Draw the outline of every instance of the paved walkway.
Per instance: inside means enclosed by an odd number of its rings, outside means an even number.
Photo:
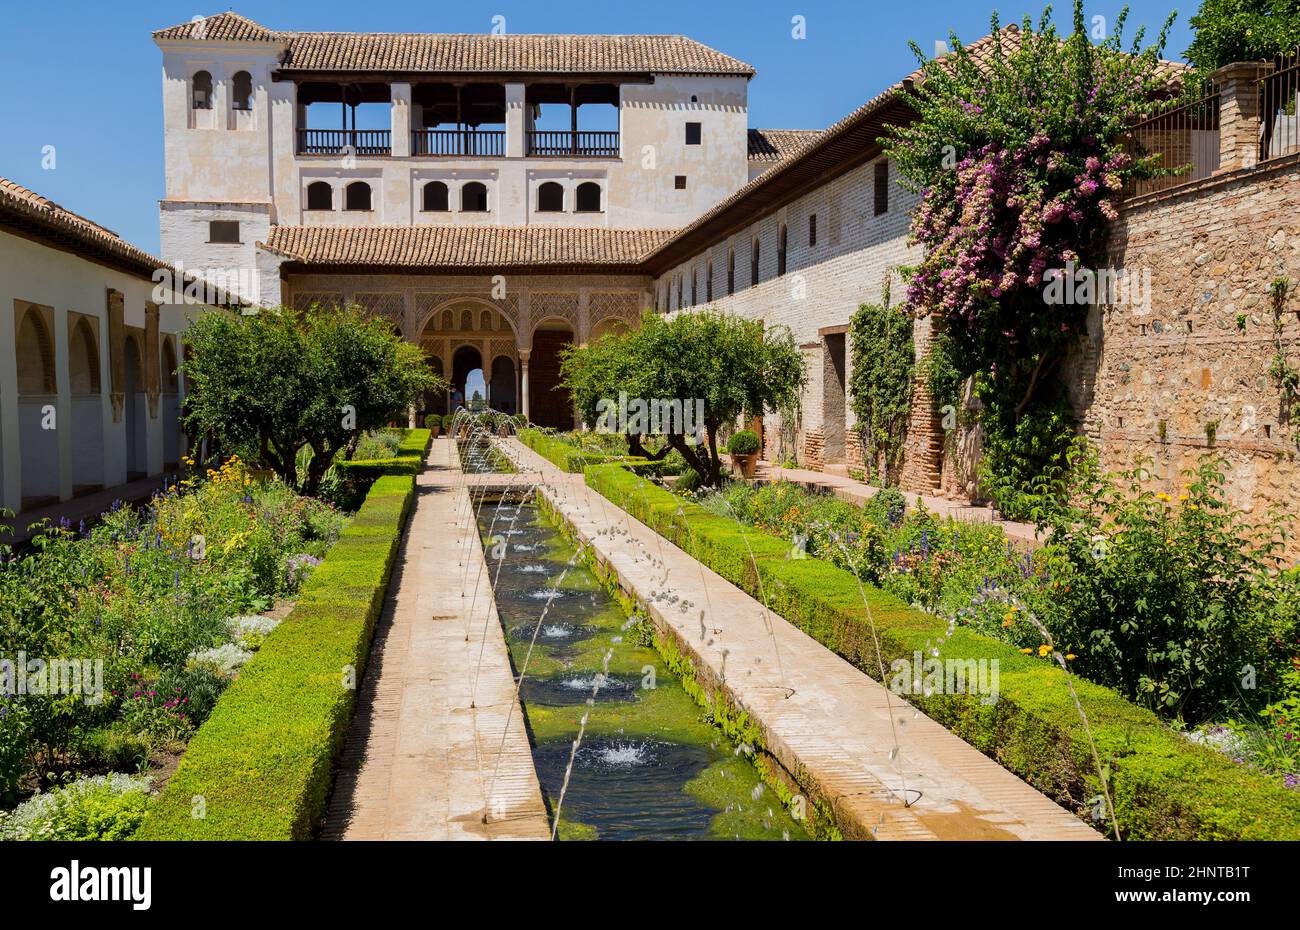
[[[1043,543],[1033,524],[994,519],[993,509],[987,506],[977,506],[933,496],[904,492],[910,506],[915,507],[918,501],[922,501],[927,509],[943,518],[949,517],[975,522],[994,523],[1001,527],[1008,538],[1015,542],[1035,548]],[[788,469],[766,463],[759,463],[755,478],[759,481],[787,480],[812,488],[827,490],[840,498],[860,505],[878,493],[879,488],[849,477],[803,469]]]
[[[0,518],[0,526],[11,527],[13,533],[0,533],[0,544],[20,545],[36,534],[28,527],[42,520],[48,520],[50,525],[57,525],[61,519],[66,519],[75,530],[84,519],[88,527],[117,502],[134,505],[148,502],[154,492],[162,489],[168,481],[177,478],[173,471],[163,475],[156,475],[135,480],[131,482],[20,513],[14,517]]]
[[[417,498],[380,622],[322,834],[324,839],[549,839],[550,827],[534,766],[502,629],[485,573],[476,598],[462,597],[462,576],[467,575],[471,589],[484,560],[477,529],[467,501],[466,484],[450,439],[434,439],[426,471],[417,480]]]
[[[500,446],[528,475],[545,479],[541,490],[600,559],[616,573],[621,587],[643,604],[660,630],[672,634],[709,686],[723,688],[733,702],[761,723],[767,748],[803,785],[830,803],[842,829],[849,838],[906,839],[1101,839],[1095,830],[818,643],[583,484],[580,476],[565,474],[512,438]]]

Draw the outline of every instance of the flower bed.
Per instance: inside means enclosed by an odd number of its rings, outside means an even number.
[[[276,621],[258,615],[279,598],[292,597],[341,532],[343,516],[323,503],[299,497],[279,482],[256,480],[236,458],[204,477],[189,478],[159,494],[142,510],[115,507],[92,528],[52,528],[34,538],[32,550],[21,556],[0,557],[0,780],[0,804],[11,806],[35,787],[40,793],[6,817],[11,835],[116,836],[138,812],[135,797],[124,806],[107,802],[101,789],[82,791],[86,778],[106,772],[143,771],[180,752],[241,665],[249,659]],[[76,824],[81,801],[100,810],[96,827]],[[14,824],[37,824],[35,834]]]
[[[197,732],[177,771],[146,818],[135,838],[150,840],[286,840],[310,838],[321,817],[332,780],[332,767],[349,725],[356,693],[415,489],[411,476],[382,476],[374,482],[361,509],[308,582],[292,613],[267,639],[260,652],[222,696],[206,724]]]
[[[1008,644],[912,607],[892,595],[860,582],[851,572],[818,558],[792,558],[792,541],[779,539],[682,499],[615,465],[586,468],[587,484],[752,595],[767,600],[772,609],[874,678],[897,658],[910,661],[917,652],[940,658],[998,660],[1000,671],[1000,699],[987,706],[975,695],[912,695],[908,698],[926,713],[1048,795],[1079,812],[1094,806],[1101,789],[1087,736],[1062,669]],[[1152,714],[1109,689],[1075,678],[1072,683],[1088,718],[1101,760],[1109,769],[1109,785],[1122,835],[1130,839],[1300,839],[1300,795],[1176,733]]]

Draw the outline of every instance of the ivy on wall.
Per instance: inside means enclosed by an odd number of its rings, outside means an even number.
[[[850,319],[850,347],[852,370],[850,381],[851,404],[867,461],[880,468],[880,484],[885,485],[897,484],[911,403],[912,387],[916,369],[912,318],[902,307],[891,306],[889,285],[886,281],[880,304],[862,304]]]

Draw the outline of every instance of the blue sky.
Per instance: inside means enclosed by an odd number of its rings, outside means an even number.
[[[390,0],[373,4],[325,0],[240,0],[232,9],[271,28],[287,30],[465,32],[489,32],[493,16],[504,15],[508,32],[635,33],[682,33],[752,64],[759,72],[750,87],[750,126],[768,128],[824,128],[916,67],[906,42],[912,38],[928,51],[952,29],[967,42],[985,33],[995,5],[1005,22],[1041,12],[1041,4],[1019,0],[933,0],[830,2],[751,0],[656,0],[650,3],[598,3],[587,0],[549,0],[545,2]],[[158,250],[157,200],[162,196],[161,56],[150,37],[151,31],[224,9],[201,1],[127,0],[50,0],[5,4],[6,29],[0,36],[0,173],[108,227],[152,253]],[[1153,35],[1174,7],[1166,0],[1133,0],[1127,35],[1140,23]],[[1167,55],[1179,59],[1192,37],[1187,22],[1199,0],[1184,0]],[[1085,10],[1112,23],[1123,3],[1087,2]],[[54,144],[57,157],[55,170],[42,169],[42,148]],[[806,39],[792,39],[792,17],[805,17]],[[1069,16],[1070,0],[1057,0],[1057,16]]]

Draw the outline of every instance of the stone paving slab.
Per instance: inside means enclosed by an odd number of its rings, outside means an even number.
[[[417,479],[417,500],[402,546],[347,740],[322,834],[325,839],[401,840],[550,839],[550,826],[536,773],[503,633],[487,579],[482,548],[453,442],[443,436],[433,441],[426,471]],[[462,578],[468,577],[471,590],[478,571],[485,572],[476,598],[462,597]]]
[[[848,663],[591,489],[576,475],[565,474],[515,439],[497,443],[527,478],[544,482],[540,490],[600,560],[615,573],[621,587],[643,604],[660,630],[672,634],[706,683],[723,689],[733,703],[761,723],[768,751],[812,793],[828,800],[846,837],[887,839],[950,839],[1099,840],[1100,833]],[[655,594],[664,589],[691,604],[686,611]]]

